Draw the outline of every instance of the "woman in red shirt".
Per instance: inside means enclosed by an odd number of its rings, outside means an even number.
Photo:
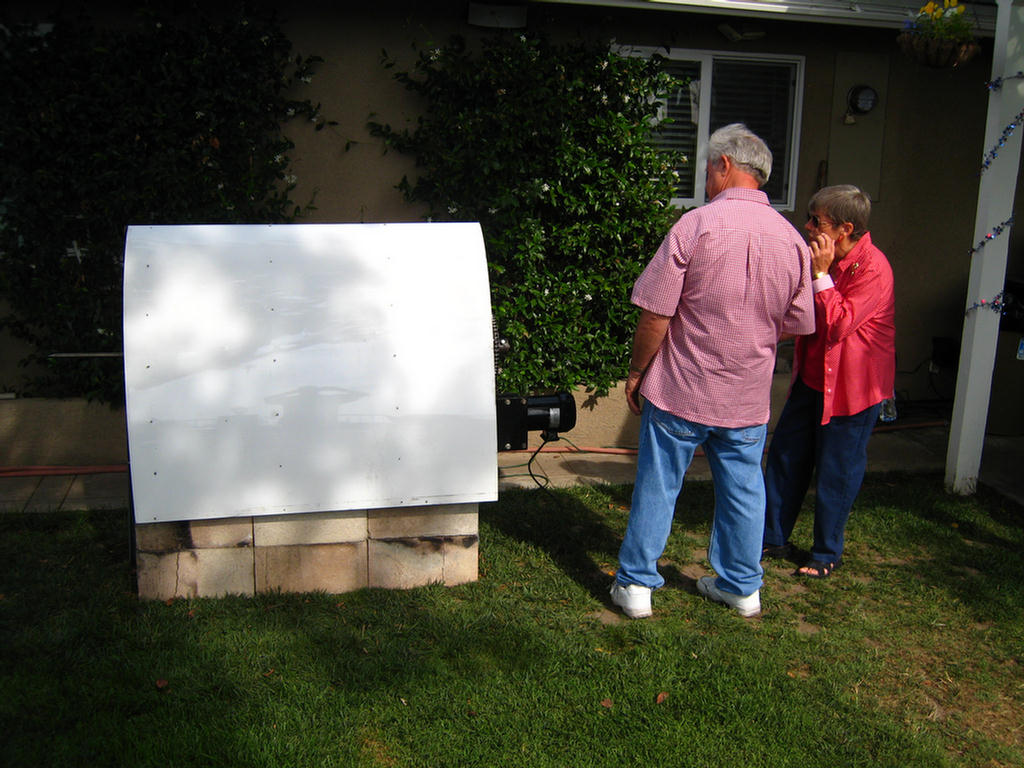
[[[771,440],[765,473],[766,491],[766,519],[763,556],[789,558],[793,553],[790,536],[813,474],[817,468],[814,534],[811,560],[797,572],[813,578],[826,578],[841,564],[846,522],[862,482],[867,460],[866,447],[883,400],[892,396],[895,374],[894,294],[892,269],[883,253],[873,245],[867,228],[871,204],[867,195],[851,184],[823,188],[809,200],[807,229],[811,251],[816,329],[812,335],[795,338],[794,383]]]

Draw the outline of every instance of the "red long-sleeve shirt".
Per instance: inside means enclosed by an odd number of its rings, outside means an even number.
[[[895,371],[894,281],[891,267],[884,254],[872,244],[870,233],[865,233],[846,256],[834,266],[835,279],[827,275],[813,282],[816,329],[815,334],[796,338],[794,372],[810,387],[824,393],[822,424],[827,424],[832,417],[855,414],[893,395]]]

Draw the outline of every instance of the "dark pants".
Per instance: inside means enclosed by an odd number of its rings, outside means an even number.
[[[827,425],[820,425],[823,408],[823,394],[808,387],[797,377],[775,429],[770,445],[765,472],[766,500],[765,546],[778,546],[788,542],[812,477],[816,469],[816,494],[813,547],[811,551],[814,561],[839,562],[843,551],[845,528],[852,505],[860,489],[867,463],[867,444],[878,417],[880,403],[851,416],[833,416]]]

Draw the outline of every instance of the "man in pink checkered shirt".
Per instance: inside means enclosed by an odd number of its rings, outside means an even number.
[[[633,619],[651,616],[651,592],[664,584],[656,563],[665,549],[682,480],[697,448],[702,446],[712,469],[716,498],[708,558],[717,575],[698,579],[698,592],[747,616],[760,614],[761,556],[765,503],[761,465],[770,406],[770,391],[777,343],[782,334],[806,335],[815,331],[809,249],[798,231],[771,207],[762,187],[771,173],[771,153],[763,141],[739,123],[719,128],[709,139],[706,186],[709,203],[682,215],[633,287],[632,300],[641,309],[625,391],[630,410],[642,416],[637,473],[629,522],[619,556],[619,568],[611,591],[612,601]]]

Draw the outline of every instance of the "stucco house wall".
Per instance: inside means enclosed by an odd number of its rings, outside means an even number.
[[[964,307],[980,169],[992,43],[984,40],[982,52],[970,63],[953,70],[933,70],[905,58],[896,46],[896,30],[751,19],[748,25],[766,33],[760,40],[731,43],[716,28],[725,20],[736,26],[738,20],[710,14],[541,4],[528,5],[528,29],[555,37],[596,36],[626,44],[759,53],[799,54],[806,57],[796,210],[783,212],[798,228],[804,226],[806,202],[819,185],[849,182],[827,169],[832,142],[840,141],[869,162],[880,152],[880,180],[871,222],[872,239],[886,252],[894,268],[897,290],[898,369],[897,390],[912,399],[932,399],[937,393],[953,396],[953,371],[928,372],[934,338],[949,339],[958,350]],[[404,201],[394,186],[405,174],[415,176],[413,160],[388,152],[365,130],[368,117],[397,126],[414,125],[419,106],[393,77],[393,71],[411,68],[417,51],[458,32],[471,39],[491,31],[468,25],[465,2],[402,3],[381,1],[368,10],[300,6],[289,10],[288,33],[298,50],[326,58],[305,95],[323,104],[324,112],[340,122],[331,131],[294,131],[297,201],[316,193],[315,221],[375,222],[420,220],[425,211]],[[882,93],[884,114],[870,118],[883,121],[881,145],[869,135],[859,146],[858,125],[846,125],[837,102],[837,68],[867,58],[872,76],[882,71],[883,81],[869,83]],[[382,49],[399,61],[395,70],[386,70],[380,63]],[[1020,265],[1011,251],[1011,273]]]
[[[719,16],[707,13],[528,3],[527,29],[559,38],[594,36],[622,43],[725,51],[799,54],[806,58],[795,211],[784,212],[798,228],[804,224],[806,200],[821,183],[844,183],[851,180],[829,170],[830,153],[840,144],[867,162],[879,162],[879,182],[871,225],[873,239],[888,255],[895,271],[897,296],[898,392],[914,400],[953,395],[954,371],[929,372],[934,338],[945,339],[957,350],[962,325],[981,160],[987,93],[984,83],[991,77],[991,40],[983,40],[982,51],[972,62],[953,70],[933,70],[904,58],[895,43],[897,30]],[[296,145],[292,168],[299,181],[293,198],[300,204],[316,196],[312,222],[394,222],[423,220],[424,208],[405,202],[395,186],[405,174],[415,175],[413,159],[386,150],[365,128],[369,117],[397,126],[413,125],[422,106],[393,78],[393,72],[411,67],[418,52],[458,32],[473,40],[492,31],[469,25],[466,0],[380,0],[372,4],[314,2],[281,6],[287,33],[298,53],[319,55],[325,60],[302,95],[322,104],[324,113],[339,124],[320,131],[292,124],[288,129]],[[859,144],[862,125],[844,125],[841,92],[852,63],[869,60],[872,85],[883,94],[883,106],[867,119],[882,121],[880,141],[865,129],[863,147]],[[15,385],[22,373],[16,366],[19,345],[0,339],[0,388]],[[716,27],[724,22],[765,32],[759,40],[731,42]],[[1019,237],[1012,234],[1009,275],[1024,273]],[[383,50],[398,61],[394,71],[381,66]]]

